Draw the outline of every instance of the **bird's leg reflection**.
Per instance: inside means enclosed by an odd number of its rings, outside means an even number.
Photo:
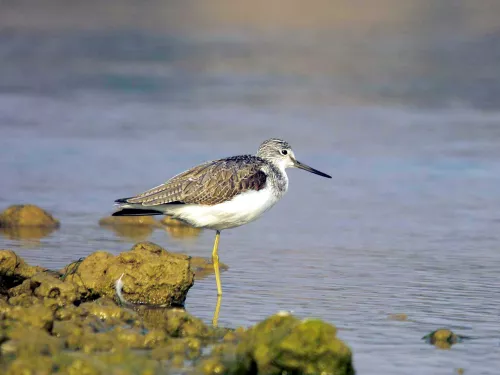
[[[216,277],[217,291],[218,296],[221,296],[222,294],[220,275],[219,267],[218,246],[219,244],[220,232],[221,231],[217,230],[212,254],[212,260]]]
[[[220,310],[221,303],[222,297],[223,296],[219,295],[217,297],[216,305],[212,322],[213,327],[216,328],[218,325],[218,321]]]

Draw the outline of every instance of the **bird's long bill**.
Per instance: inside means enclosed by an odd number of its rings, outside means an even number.
[[[315,169],[300,162],[296,160],[294,160],[294,163],[295,167],[302,169],[307,171],[318,175],[324,177],[328,178],[332,178],[331,176]]]

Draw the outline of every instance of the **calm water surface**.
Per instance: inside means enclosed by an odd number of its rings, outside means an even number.
[[[411,33],[388,32],[340,35],[330,32],[261,35],[253,32],[171,33],[140,29],[73,31],[0,30],[0,208],[17,203],[36,203],[62,220],[61,229],[39,240],[22,240],[0,235],[0,248],[12,248],[30,263],[57,268],[102,248],[116,255],[136,243],[97,226],[98,219],[113,212],[113,199],[145,190],[202,161],[242,153],[254,153],[262,140],[278,135],[292,143],[298,159],[333,176],[332,181],[297,170],[290,170],[290,191],[280,203],[257,222],[221,233],[220,258],[230,269],[222,274],[224,293],[219,324],[226,326],[248,326],[280,310],[289,310],[301,317],[319,317],[337,325],[340,337],[352,347],[358,374],[451,374],[463,367],[466,374],[497,374],[500,363],[500,291],[498,284],[500,265],[500,110],[499,32],[482,35],[465,28],[453,34],[453,19],[442,20],[439,15],[428,23],[446,25],[431,34],[419,26]],[[159,229],[147,238],[171,250],[209,258],[214,234],[207,230],[196,238],[178,239]],[[215,279],[211,277],[195,283],[185,304],[190,312],[210,322],[216,300]],[[472,338],[445,352],[421,341],[423,335],[443,326]],[[409,321],[388,320],[391,313],[406,313]]]

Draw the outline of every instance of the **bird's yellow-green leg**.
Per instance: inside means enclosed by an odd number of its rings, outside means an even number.
[[[218,296],[221,296],[222,294],[221,282],[220,277],[219,265],[218,248],[220,235],[220,231],[218,230],[217,230],[213,249],[212,254],[212,260],[216,277],[217,291]]]
[[[220,309],[222,296],[218,294],[217,299],[216,306],[214,312],[214,314],[212,322],[213,327],[216,328],[218,325],[218,321]]]

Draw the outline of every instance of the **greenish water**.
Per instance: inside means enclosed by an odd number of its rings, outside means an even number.
[[[256,223],[221,233],[220,258],[230,269],[222,274],[223,296],[219,324],[227,326],[249,325],[280,310],[290,310],[302,317],[316,316],[338,325],[340,337],[352,347],[358,374],[451,374],[459,367],[471,374],[496,374],[500,349],[500,294],[498,286],[500,223],[498,204],[500,200],[500,72],[498,68],[500,30],[479,31],[466,22],[469,14],[458,7],[452,13],[430,8],[428,17],[405,28],[380,26],[375,33],[354,24],[343,33],[326,29],[261,33],[244,28],[171,30],[131,26],[64,29],[13,27],[0,29],[0,207],[27,202],[40,205],[62,221],[61,229],[39,240],[21,240],[0,235],[0,248],[11,248],[31,263],[57,268],[101,248],[116,254],[130,248],[135,241],[98,227],[98,219],[113,212],[113,199],[141,192],[202,161],[242,153],[254,153],[262,140],[276,135],[289,141],[302,161],[334,176],[331,181],[296,170],[289,171],[290,190],[281,202]],[[182,240],[158,229],[147,238],[175,252],[209,257],[214,234],[207,230],[197,237]],[[210,322],[216,301],[215,279],[211,276],[196,283],[189,293],[186,306],[190,312]],[[443,352],[424,342],[421,337],[442,326],[472,338]],[[389,321],[388,314],[407,313],[408,321]]]

